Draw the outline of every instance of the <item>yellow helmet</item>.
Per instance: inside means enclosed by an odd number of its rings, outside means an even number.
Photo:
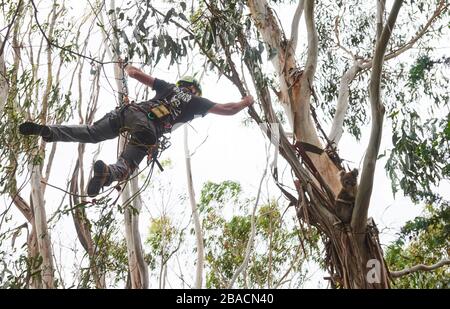
[[[182,86],[186,85],[189,86],[193,86],[197,89],[199,97],[200,96],[202,95],[202,89],[200,84],[197,79],[196,79],[192,76],[184,76],[180,78],[176,84],[178,86]]]

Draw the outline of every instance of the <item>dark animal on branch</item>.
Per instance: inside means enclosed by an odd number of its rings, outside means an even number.
[[[336,199],[336,213],[340,220],[345,224],[349,224],[351,221],[352,214],[354,206],[356,194],[357,194],[357,182],[358,170],[354,168],[351,172],[340,171],[340,180],[342,187]]]

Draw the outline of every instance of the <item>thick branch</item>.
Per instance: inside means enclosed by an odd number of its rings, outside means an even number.
[[[365,231],[367,220],[367,216],[372,190],[377,157],[381,141],[383,120],[385,110],[381,100],[380,94],[381,76],[384,59],[385,51],[398,15],[403,0],[396,0],[394,3],[386,24],[376,46],[374,55],[373,66],[369,88],[369,92],[372,114],[372,127],[369,142],[364,160],[362,174],[351,223],[354,232],[361,233]]]
[[[408,50],[422,37],[427,33],[430,27],[439,16],[450,7],[450,3],[445,3],[446,1],[445,0],[441,0],[439,4],[434,12],[427,22],[420,31],[416,33],[417,34],[406,43],[394,51],[386,55],[385,60],[389,60],[396,57],[402,53]]]
[[[353,64],[344,74],[341,79],[339,88],[339,92],[337,102],[336,112],[333,121],[331,129],[329,135],[329,140],[337,145],[338,144],[343,133],[343,126],[345,117],[349,103],[349,96],[350,90],[349,85],[361,68],[361,60],[356,60]]]
[[[437,269],[446,265],[450,265],[450,261],[449,259],[445,259],[435,264],[429,266],[422,264],[415,265],[415,266],[398,271],[391,271],[390,273],[393,278],[397,278],[419,271],[432,271]]]
[[[306,62],[304,72],[301,76],[299,89],[299,95],[292,107],[294,114],[294,132],[296,139],[307,142],[320,147],[321,144],[318,138],[317,133],[311,119],[310,112],[310,107],[311,89],[317,64],[318,50],[318,37],[314,22],[314,0],[306,0],[304,8],[305,12],[305,20],[307,32],[308,45]],[[294,92],[297,89],[293,89]]]

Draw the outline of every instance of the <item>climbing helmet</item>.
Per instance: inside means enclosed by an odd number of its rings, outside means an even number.
[[[182,76],[178,81],[176,85],[180,87],[185,86],[194,86],[197,90],[197,95],[200,96],[202,95],[202,89],[200,84],[198,80],[192,76]]]

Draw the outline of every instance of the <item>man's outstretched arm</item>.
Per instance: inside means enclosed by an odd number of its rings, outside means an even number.
[[[153,88],[155,78],[143,72],[139,69],[131,65],[126,65],[124,69],[128,75],[129,76],[148,86]]]
[[[220,104],[216,104],[207,112],[220,115],[233,115],[237,113],[243,109],[250,106],[254,103],[253,97],[251,96],[247,96],[241,99],[241,101],[233,103]]]

